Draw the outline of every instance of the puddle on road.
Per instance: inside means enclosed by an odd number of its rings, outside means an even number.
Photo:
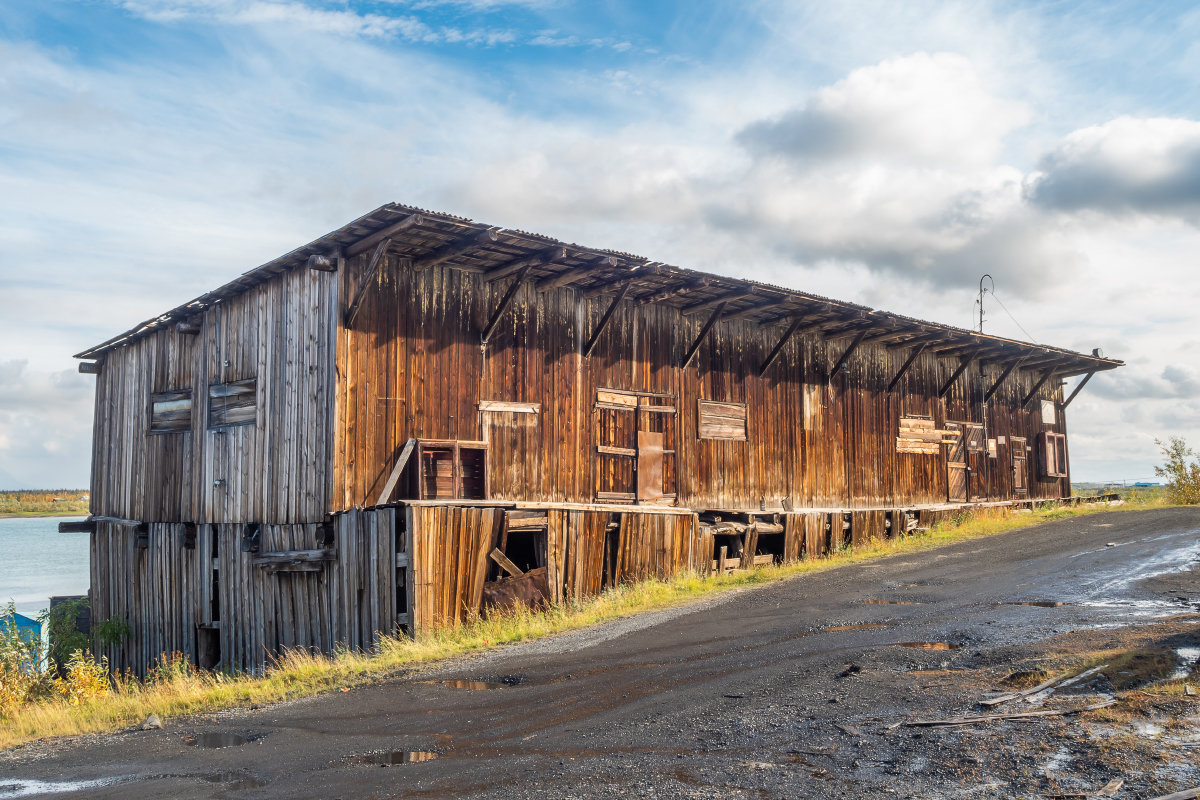
[[[351,758],[348,763],[380,766],[391,766],[430,761],[438,758],[439,754],[432,751],[419,751],[397,750],[399,751],[381,752],[373,753],[362,756]]]
[[[901,642],[894,645],[896,646],[944,651],[961,649],[962,645],[955,644],[947,642]]]
[[[861,601],[863,604],[878,605],[920,605],[924,603],[919,601],[903,600],[882,600],[873,599]]]
[[[247,744],[252,739],[233,733],[203,733],[192,737],[188,737],[183,740],[189,745],[203,748],[216,749],[241,746]]]
[[[991,604],[994,606],[1026,606],[1048,608],[1064,607],[1072,604],[1059,601],[1005,601]]]
[[[1172,679],[1182,679],[1190,677],[1194,673],[1200,671],[1200,648],[1192,647],[1176,648],[1176,653],[1180,661],[1180,665],[1172,675]]]
[[[827,632],[845,631],[852,630],[876,629],[889,627],[884,624],[855,624],[851,625],[847,625],[828,627],[822,629]]]
[[[221,772],[204,774],[197,776],[202,781],[214,784],[223,784],[226,791],[233,791],[256,788],[267,786],[268,782],[247,772]]]
[[[439,685],[454,689],[478,691],[510,688],[524,683],[525,679],[520,676],[502,676],[498,681],[491,681],[464,679],[431,680],[419,681],[420,684]]]
[[[0,779],[0,800],[7,800],[14,798],[32,797],[49,794],[68,794],[81,792],[117,783],[121,779],[113,778],[79,781],[54,781],[5,779]]]

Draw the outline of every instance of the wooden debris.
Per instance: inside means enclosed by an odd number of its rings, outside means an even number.
[[[498,548],[491,550],[490,558],[513,577],[519,577],[526,574]]]
[[[1189,789],[1153,798],[1151,800],[1195,800],[1195,798],[1200,798],[1200,787]]]
[[[1102,788],[1096,792],[1093,796],[1098,798],[1103,797],[1114,797],[1124,784],[1124,779],[1117,778],[1110,781]]]
[[[1052,709],[1006,714],[999,714],[936,720],[915,720],[901,723],[906,727],[944,727],[998,721],[1032,719],[1036,718],[1072,715],[1084,712],[1097,710],[1114,705],[1117,701],[1113,699],[1073,709]]]
[[[1052,678],[1034,687],[1018,692],[1002,695],[998,697],[981,700],[979,704],[985,707],[991,707],[1020,698],[1035,695],[1048,689],[1052,691],[1072,684],[1101,671],[1110,665],[1105,664],[1088,670],[1077,675],[1062,679]]]

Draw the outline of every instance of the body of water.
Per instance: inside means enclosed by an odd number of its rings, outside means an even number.
[[[78,517],[39,517],[34,518],[0,518],[0,605],[14,600],[18,612],[32,617],[49,606],[49,597],[59,595],[86,595],[89,588],[89,533],[58,533],[59,521]]]

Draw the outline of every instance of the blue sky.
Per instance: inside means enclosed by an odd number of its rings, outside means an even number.
[[[757,278],[965,327],[973,324],[975,288],[983,271],[996,277],[985,330],[1088,351],[1098,345],[1130,366],[1095,379],[1071,407],[1072,467],[1079,479],[1148,478],[1157,455],[1153,439],[1180,433],[1200,446],[1200,335],[1195,330],[1200,214],[1200,11],[1181,3],[707,2],[571,2],[567,0],[405,0],[357,3],[304,0],[11,0],[0,7],[0,430],[0,487],[84,485],[88,474],[92,377],[76,375],[70,355],[392,200],[702,269]]]

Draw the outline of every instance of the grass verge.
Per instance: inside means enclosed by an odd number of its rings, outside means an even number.
[[[56,489],[52,490],[30,490],[0,491],[0,518],[11,517],[34,517],[87,515],[89,511],[88,491],[79,489]]]
[[[965,540],[997,534],[1066,517],[1121,510],[1101,506],[1049,507],[1021,514],[1005,509],[986,510],[961,516],[930,531],[900,536],[791,565],[776,565],[707,578],[688,573],[666,581],[649,581],[621,586],[581,603],[558,606],[540,614],[519,610],[469,621],[453,629],[444,629],[415,641],[405,638],[383,638],[375,654],[340,652],[330,656],[300,651],[286,653],[260,677],[198,672],[179,660],[165,660],[147,682],[119,678],[110,694],[74,704],[58,701],[27,704],[0,723],[0,750],[41,738],[111,731],[141,723],[151,712],[164,719],[315,695],[380,680],[434,662],[573,630],[651,610],[671,608],[708,596],[907,552],[919,552]]]

